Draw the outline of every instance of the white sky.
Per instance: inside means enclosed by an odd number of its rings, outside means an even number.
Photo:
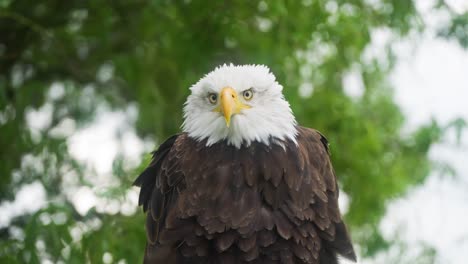
[[[424,242],[438,250],[438,263],[462,263],[468,259],[468,162],[468,133],[465,134],[461,147],[456,147],[454,136],[452,132],[439,144],[431,149],[430,157],[434,160],[447,160],[457,169],[458,175],[454,178],[433,173],[424,184],[410,191],[408,195],[389,204],[387,215],[382,221],[381,228],[386,238],[392,238],[398,229],[402,238],[413,248],[420,242]],[[435,14],[428,9],[434,1],[419,0],[416,5],[423,14],[423,19],[431,28],[420,38],[409,39],[397,44],[399,61],[390,79],[395,88],[395,97],[407,118],[407,128],[411,130],[422,124],[427,123],[434,116],[442,125],[457,117],[462,117],[468,120],[468,52],[462,49],[454,42],[434,38],[434,29],[446,18],[444,14]],[[139,159],[141,153],[148,152],[152,142],[144,142],[137,138],[132,127],[135,109],[128,109],[123,112],[101,111],[94,124],[72,135],[69,140],[70,151],[79,160],[93,166],[100,175],[110,175],[112,166],[112,162],[118,151],[123,150],[129,160]],[[34,211],[39,208],[30,208],[29,204],[44,204],[45,199],[44,189],[36,183],[24,187],[18,194],[15,202],[0,205],[0,227],[8,224],[11,217],[26,211]],[[105,186],[98,186],[93,190],[85,186],[77,190],[72,197],[80,213],[84,213],[97,203],[98,199],[94,194],[96,190]],[[137,190],[133,189],[129,194],[129,201],[120,207],[116,205],[102,205],[101,210],[131,212],[136,205]],[[362,82],[355,73],[345,79],[346,92],[353,96],[361,96]],[[389,34],[383,30],[377,30],[374,34],[374,47],[369,52],[375,54],[386,41],[391,41]],[[447,1],[455,11],[460,13],[468,9],[468,1],[460,0]],[[44,201],[32,203],[23,197],[22,193],[31,193],[34,188],[38,190],[34,201]],[[367,263],[380,263],[378,259],[365,262]]]
[[[422,241],[433,247],[438,251],[437,263],[464,263],[468,257],[468,162],[468,133],[465,132],[461,146],[457,146],[453,130],[441,141],[443,142],[431,148],[430,157],[437,161],[448,161],[457,170],[457,177],[452,177],[434,172],[423,185],[414,189],[405,197],[391,203],[388,208],[387,215],[382,222],[381,227],[385,236],[389,238],[394,237],[397,230],[401,231],[400,237],[414,247]],[[417,7],[423,14],[423,19],[430,27],[421,38],[410,39],[398,44],[398,63],[391,77],[391,81],[394,85],[396,100],[401,107],[407,118],[407,129],[412,130],[421,124],[428,123],[433,117],[441,124],[446,124],[459,116],[468,121],[468,52],[460,47],[456,42],[434,38],[435,28],[446,18],[444,14],[434,12],[429,10],[432,1],[420,0]],[[468,9],[468,1],[448,1],[458,13]]]
[[[389,206],[388,217],[384,220],[383,228],[390,237],[393,230],[403,227],[406,240],[414,242],[424,241],[438,249],[441,254],[441,263],[461,263],[468,258],[468,165],[466,161],[468,157],[466,132],[461,146],[457,148],[454,135],[444,138],[444,143],[434,146],[430,152],[430,157],[434,160],[448,161],[456,169],[458,174],[455,180],[448,175],[440,175],[433,173],[424,185],[415,189],[404,199],[400,199]],[[468,107],[466,103],[468,96],[468,53],[459,49],[454,45],[428,39],[423,41],[413,61],[402,62],[397,68],[393,77],[396,88],[396,97],[408,118],[408,125],[412,127],[430,121],[432,116],[443,125],[457,117],[463,117],[468,121]]]

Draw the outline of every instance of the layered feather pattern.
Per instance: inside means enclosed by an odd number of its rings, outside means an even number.
[[[147,245],[144,263],[337,263],[338,254],[352,260],[356,259],[352,244],[338,209],[338,187],[328,152],[328,144],[325,138],[315,130],[297,127],[296,143],[287,139],[279,144],[265,144],[256,142],[240,148],[226,144],[222,141],[208,146],[202,141],[195,140],[184,133],[171,137],[154,153],[152,162],[134,183],[141,188],[139,203],[147,214],[146,228],[147,232]]]

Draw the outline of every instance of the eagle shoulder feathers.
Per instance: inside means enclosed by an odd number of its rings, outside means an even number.
[[[333,263],[338,263],[337,255],[356,261],[356,257],[348,233],[341,217],[338,205],[339,190],[328,152],[328,142],[318,131],[297,126],[295,140],[286,139],[276,144],[267,144],[256,142],[238,147],[220,141],[207,146],[206,139],[196,140],[184,132],[169,138],[154,153],[150,164],[137,179],[134,184],[141,187],[139,203],[147,214],[146,226],[147,236],[147,245],[144,258],[144,263]]]

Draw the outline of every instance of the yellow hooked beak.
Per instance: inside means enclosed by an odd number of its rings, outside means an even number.
[[[237,114],[241,112],[242,109],[245,109],[252,108],[248,105],[244,104],[238,99],[238,95],[234,89],[230,87],[226,87],[221,90],[220,97],[220,105],[219,107],[215,109],[215,111],[224,113],[223,114],[226,122],[226,126],[229,127],[230,125],[231,117],[233,114]]]

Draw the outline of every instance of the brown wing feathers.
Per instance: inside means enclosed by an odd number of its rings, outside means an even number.
[[[140,175],[134,182],[133,185],[141,187],[139,199],[139,205],[143,206],[145,212],[148,208],[149,197],[150,197],[156,184],[156,181],[158,181],[157,187],[161,186],[159,185],[159,177],[157,177],[161,168],[161,164],[172,146],[178,135],[175,135],[165,141],[157,150],[153,152],[152,160],[150,164]]]
[[[204,142],[198,142],[183,134],[170,138],[154,153],[152,162],[134,183],[141,187],[139,204],[149,211],[147,218],[147,230],[150,245],[146,251],[167,251],[167,247],[172,247],[179,260],[193,260],[189,263],[219,263],[219,261],[232,261],[232,263],[276,263],[337,263],[336,254],[355,260],[354,252],[346,228],[341,219],[338,207],[338,188],[328,154],[328,144],[325,138],[315,130],[298,127],[297,145],[293,142],[284,142],[284,147],[273,143],[269,146],[256,142],[247,147],[237,149],[222,142],[206,147]]]

